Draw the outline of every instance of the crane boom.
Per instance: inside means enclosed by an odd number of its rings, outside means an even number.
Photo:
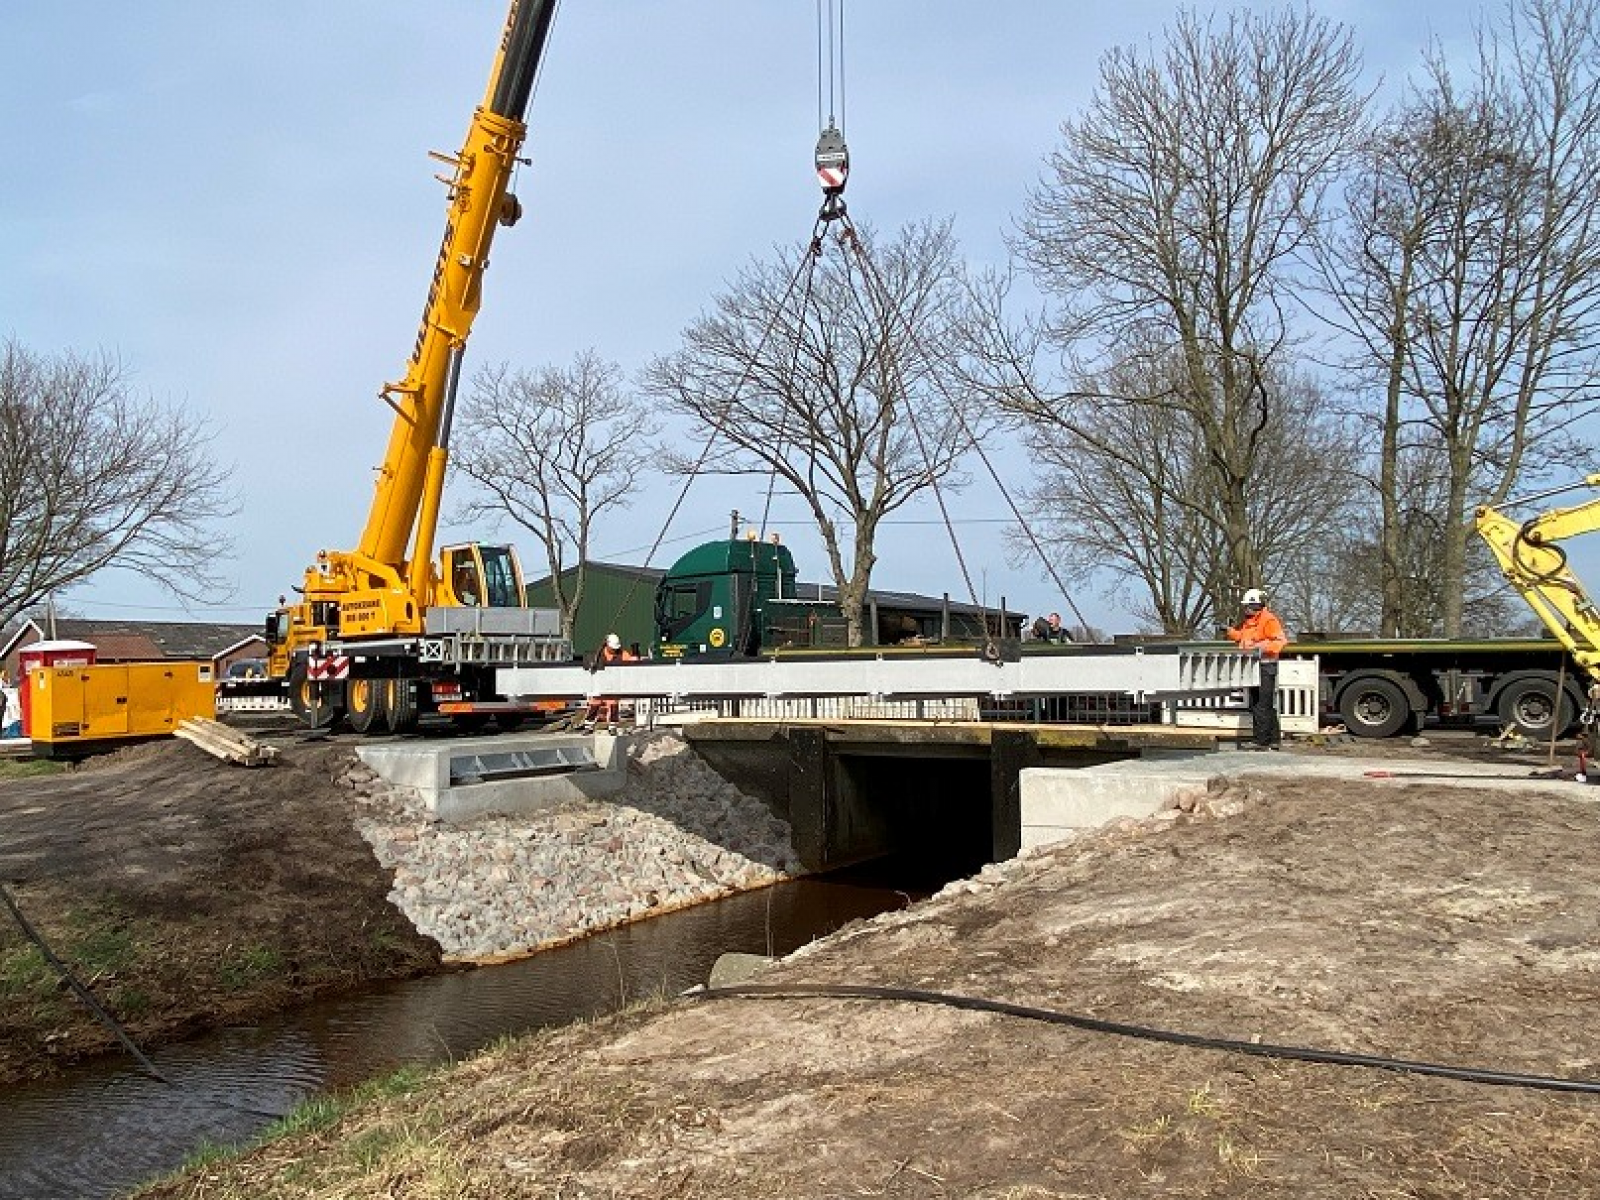
[[[484,101],[474,114],[463,148],[453,163],[448,216],[414,348],[401,382],[386,384],[381,392],[397,413],[366,527],[358,544],[358,556],[396,569],[409,558],[414,565],[428,562],[449,434],[452,382],[481,300],[482,281],[497,224],[513,224],[521,210],[507,189],[526,130],[523,119],[554,12],[554,0],[518,0],[512,4]],[[431,511],[432,519],[419,524],[418,517]]]
[[[402,378],[379,389],[395,416],[365,527],[354,550],[320,550],[306,572],[300,598],[268,617],[269,675],[286,683],[293,709],[314,726],[337,721],[346,712],[357,731],[403,731],[441,704],[493,703],[491,663],[552,654],[557,646],[525,603],[520,568],[511,547],[468,544],[445,548],[433,559],[456,391],[467,341],[481,304],[482,287],[496,228],[515,223],[522,209],[509,188],[526,132],[524,118],[548,39],[558,0],[511,0],[482,103],[474,110],[463,146],[455,156],[433,155],[449,167],[447,216],[417,335]]]

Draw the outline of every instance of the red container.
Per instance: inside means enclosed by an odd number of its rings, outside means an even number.
[[[31,644],[18,652],[18,667],[21,677],[18,683],[23,737],[31,737],[31,695],[34,688],[43,685],[43,680],[33,678],[32,672],[35,667],[75,667],[93,665],[96,661],[96,646],[86,642],[66,640],[48,640]]]

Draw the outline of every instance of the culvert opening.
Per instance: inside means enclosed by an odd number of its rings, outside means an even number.
[[[916,892],[931,892],[956,879],[972,875],[993,859],[993,812],[990,769],[987,759],[880,756],[840,756],[837,760],[837,779],[844,811],[867,827],[864,839],[874,841],[883,851],[858,869],[871,875],[876,884]]]

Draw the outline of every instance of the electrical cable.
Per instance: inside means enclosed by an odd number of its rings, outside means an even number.
[[[146,1057],[121,1025],[101,1004],[70,968],[59,958],[27,919],[4,886],[0,884],[0,896],[20,929],[74,993],[100,1022],[108,1028],[129,1053],[149,1075],[160,1082],[171,1085],[172,1081],[156,1068],[152,1062]]]
[[[1362,1054],[1207,1036],[1110,1021],[1048,1009],[922,989],[861,985],[802,984],[750,984],[705,988],[685,994],[696,999],[748,998],[824,998],[880,1000],[937,1005],[1064,1025],[1085,1031],[1260,1057],[1327,1065],[1359,1067],[1491,1085],[1600,1096],[1600,1081],[1521,1073]]]

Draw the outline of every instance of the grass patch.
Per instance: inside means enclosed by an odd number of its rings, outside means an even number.
[[[430,1069],[407,1065],[388,1075],[369,1080],[346,1092],[313,1096],[302,1102],[264,1132],[261,1141],[268,1141],[291,1135],[319,1132],[332,1126],[352,1110],[369,1102],[403,1097],[415,1091],[431,1073]]]
[[[7,949],[0,957],[0,995],[9,998],[26,998],[41,999],[53,991],[57,978],[56,973],[35,945],[30,943]]]
[[[220,1143],[206,1139],[187,1155],[180,1170],[184,1173],[229,1160],[237,1153],[237,1147],[227,1143]]]
[[[112,1008],[121,1019],[128,1020],[146,1015],[152,1010],[152,1002],[148,992],[140,988],[130,987],[118,991],[112,999]]]
[[[0,780],[45,776],[62,773],[70,769],[70,764],[58,761],[45,759],[0,759]]]
[[[233,991],[245,990],[265,980],[279,977],[285,969],[285,961],[281,952],[273,947],[257,944],[240,947],[230,947],[218,968],[220,984],[226,989]]]
[[[89,978],[102,975],[111,975],[131,967],[137,958],[137,948],[133,934],[114,917],[94,910],[75,910],[69,918],[74,929],[62,951],[65,960],[73,964],[82,975]]]

